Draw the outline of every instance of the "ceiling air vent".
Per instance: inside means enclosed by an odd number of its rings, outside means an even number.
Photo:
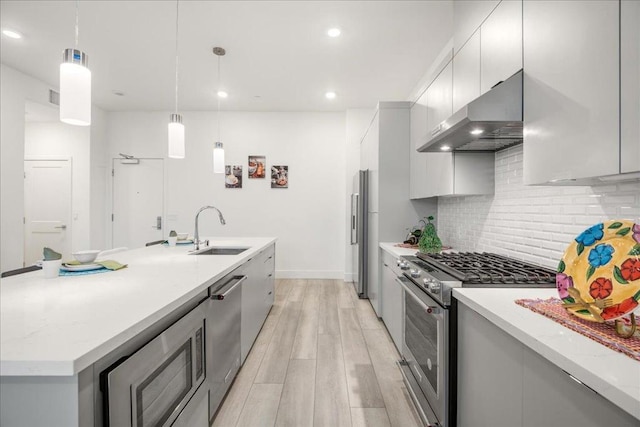
[[[50,89],[49,92],[49,102],[52,104],[59,106],[60,104],[60,93],[52,89]]]

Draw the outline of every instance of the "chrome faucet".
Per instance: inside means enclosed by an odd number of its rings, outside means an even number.
[[[198,222],[199,214],[203,211],[209,209],[213,209],[217,211],[218,213],[219,219],[221,224],[225,226],[226,222],[221,212],[216,207],[212,206],[205,206],[201,208],[200,208],[197,213],[195,219],[195,227],[194,240],[195,250],[199,250],[200,248],[199,243],[200,245],[198,226]]]

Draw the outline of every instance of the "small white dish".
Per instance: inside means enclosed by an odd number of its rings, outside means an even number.
[[[177,233],[177,240],[179,241],[183,241],[187,239],[188,237],[188,232],[181,232]]]
[[[73,265],[63,264],[60,268],[61,270],[70,272],[89,271],[100,269],[105,267],[99,264],[91,264]]]
[[[97,257],[97,255],[102,251],[98,250],[86,250],[82,251],[78,251],[73,253],[72,254],[77,261],[83,264],[85,264],[92,263]]]

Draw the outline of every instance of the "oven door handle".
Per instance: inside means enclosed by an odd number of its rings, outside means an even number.
[[[441,315],[442,308],[439,306],[431,306],[425,303],[416,295],[414,290],[409,287],[404,281],[401,277],[396,277],[396,282],[400,284],[405,291],[409,293],[418,304],[428,313],[434,315]]]

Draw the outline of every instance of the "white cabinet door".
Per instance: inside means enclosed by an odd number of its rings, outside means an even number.
[[[621,5],[621,118],[621,173],[635,172],[640,170],[640,1],[634,0],[622,0]]]
[[[619,170],[620,153],[619,146],[619,3],[615,1],[550,1],[526,0],[523,5],[524,65],[524,184],[539,184],[616,174]]]
[[[420,153],[415,150],[426,140],[427,122],[426,91],[421,96],[411,108],[410,123],[410,133],[411,137],[410,154],[410,199],[416,199],[429,197],[427,179],[427,157],[432,153]]]
[[[368,227],[369,231],[368,240],[368,287],[367,291],[370,302],[375,311],[377,316],[381,317],[380,280],[380,269],[379,254],[380,250],[379,245],[379,213],[368,213]]]
[[[427,116],[427,132],[429,136],[435,131],[440,123],[448,118],[452,115],[452,96],[453,74],[453,64],[451,60],[443,69],[429,87],[426,92]]]
[[[369,180],[368,184],[369,188],[368,199],[368,212],[378,212],[379,206],[379,121],[380,113],[377,112],[363,140],[363,148],[366,153],[365,155],[366,163],[361,164],[362,169],[369,169]]]
[[[452,111],[455,112],[468,103],[476,98],[480,95],[480,67],[481,63],[480,36],[480,31],[476,31],[463,47],[457,52],[453,59],[453,104]]]
[[[522,0],[503,0],[481,26],[481,73],[480,93],[485,93],[500,81],[506,80],[522,68]]]
[[[402,302],[402,289],[396,281],[396,275],[391,266],[395,261],[394,257],[382,250],[382,267],[381,265],[382,277],[381,283],[382,289],[382,318],[393,341],[398,350],[402,352],[402,310],[403,306]]]
[[[454,26],[454,33],[453,38],[455,51],[457,52],[480,26],[483,22],[500,2],[499,0],[453,0]]]
[[[426,188],[425,192],[427,197],[453,194],[454,189],[453,184],[454,171],[453,166],[453,153],[427,153],[430,154],[426,157],[427,179],[425,184]]]

